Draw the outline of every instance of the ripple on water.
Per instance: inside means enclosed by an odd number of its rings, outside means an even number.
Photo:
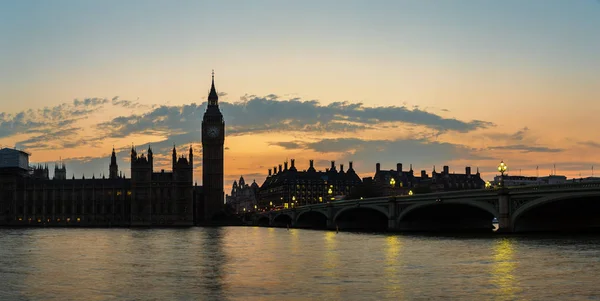
[[[600,297],[596,289],[595,278],[600,272],[600,237],[589,236],[573,237],[548,236],[482,237],[467,237],[340,233],[308,230],[231,227],[227,228],[150,229],[0,229],[0,300],[71,300],[75,299],[110,300],[341,300],[399,300],[432,299],[488,300],[543,299],[583,299]]]

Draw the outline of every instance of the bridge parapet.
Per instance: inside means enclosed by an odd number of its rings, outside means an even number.
[[[558,190],[571,189],[583,189],[590,188],[588,189],[600,188],[600,181],[596,182],[583,182],[579,183],[575,182],[547,185],[528,185],[524,186],[508,187],[507,189],[511,192],[534,191]]]
[[[292,227],[302,217],[301,224],[305,225],[313,221],[317,221],[322,225],[326,223],[328,229],[335,229],[338,224],[338,217],[346,223],[351,219],[347,216],[358,213],[366,215],[379,214],[380,218],[388,217],[387,229],[392,230],[404,229],[408,222],[426,226],[423,220],[429,218],[434,226],[439,222],[440,218],[430,218],[427,214],[443,216],[445,210],[458,217],[450,222],[459,224],[473,218],[491,216],[498,218],[500,229],[509,232],[513,231],[516,219],[531,208],[548,204],[555,201],[586,197],[600,196],[600,182],[588,182],[586,183],[567,183],[551,185],[542,185],[515,187],[500,189],[485,189],[419,194],[413,195],[391,196],[333,201],[262,213],[257,214],[257,219],[268,217],[271,225],[281,224],[284,219],[281,215],[286,215]],[[479,213],[475,213],[474,209],[480,209]],[[273,223],[277,217],[279,223]]]

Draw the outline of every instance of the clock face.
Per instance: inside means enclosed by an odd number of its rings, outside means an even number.
[[[219,133],[219,128],[215,126],[212,126],[208,128],[206,132],[208,137],[213,138],[214,138],[218,137]]]

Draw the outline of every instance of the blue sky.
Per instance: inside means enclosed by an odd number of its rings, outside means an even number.
[[[461,168],[469,162],[491,169],[499,157],[530,171],[537,165],[560,163],[573,167],[563,172],[575,175],[577,170],[600,161],[596,155],[598,138],[595,117],[599,109],[600,79],[597,73],[600,68],[600,2],[595,0],[562,1],[544,0],[516,1],[446,1],[0,1],[0,99],[5,115],[70,104],[75,99],[99,98],[127,100],[138,103],[139,107],[108,106],[84,116],[71,131],[63,134],[80,137],[60,151],[72,158],[79,158],[77,144],[102,162],[111,145],[156,143],[141,131],[103,144],[88,144],[102,132],[89,130],[115,118],[150,113],[158,106],[181,108],[192,103],[201,104],[207,95],[211,70],[215,68],[222,102],[236,104],[277,94],[277,100],[316,100],[322,106],[344,101],[372,108],[403,107],[422,110],[444,119],[487,122],[494,125],[465,132],[440,130],[439,126],[400,120],[392,126],[354,129],[350,136],[369,142],[400,146],[405,138],[411,149],[415,148],[414,140],[425,139],[427,143],[447,143],[471,149],[472,159],[446,155],[429,159],[414,155],[394,160],[395,153],[381,153],[389,166],[396,166],[394,161],[421,162],[423,168],[447,162]],[[256,148],[294,142],[298,145],[317,143],[319,135],[305,137],[282,125],[280,132],[247,133],[231,140],[230,166],[246,162],[233,173],[266,173],[259,166],[270,166],[294,154],[289,148],[270,149],[266,156],[235,150],[236,139],[257,141]],[[7,134],[0,139],[2,145],[26,145],[35,155],[32,160],[51,161],[57,152],[21,142],[31,140],[25,124],[19,132],[9,127],[15,121],[3,116]],[[365,152],[354,150],[338,153],[313,151],[312,156],[347,159]],[[541,147],[561,152],[514,152],[514,145]],[[180,144],[199,143],[191,138],[164,129],[161,138],[186,137]],[[355,162],[364,161],[363,173],[372,172],[371,159],[356,157]],[[74,159],[73,164],[81,164],[81,170],[103,168],[104,163],[92,167]],[[526,138],[510,141],[514,135],[526,128]],[[346,133],[328,134],[327,139],[346,139]],[[260,121],[239,117],[232,125]]]

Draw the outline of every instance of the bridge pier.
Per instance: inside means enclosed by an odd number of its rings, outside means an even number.
[[[501,188],[501,189],[498,195],[499,199],[499,215],[498,219],[499,225],[498,232],[508,233],[513,232],[511,223],[510,206],[510,196],[509,191],[505,188]]]
[[[396,198],[391,196],[388,202],[388,231],[397,230],[398,227],[397,222]]]
[[[290,223],[289,227],[294,228],[296,228],[297,224],[297,212],[295,207],[292,211],[292,215],[291,224]]]
[[[328,200],[327,209],[327,221],[326,225],[327,229],[331,230],[335,230],[337,227],[334,220],[334,213],[333,206]]]

